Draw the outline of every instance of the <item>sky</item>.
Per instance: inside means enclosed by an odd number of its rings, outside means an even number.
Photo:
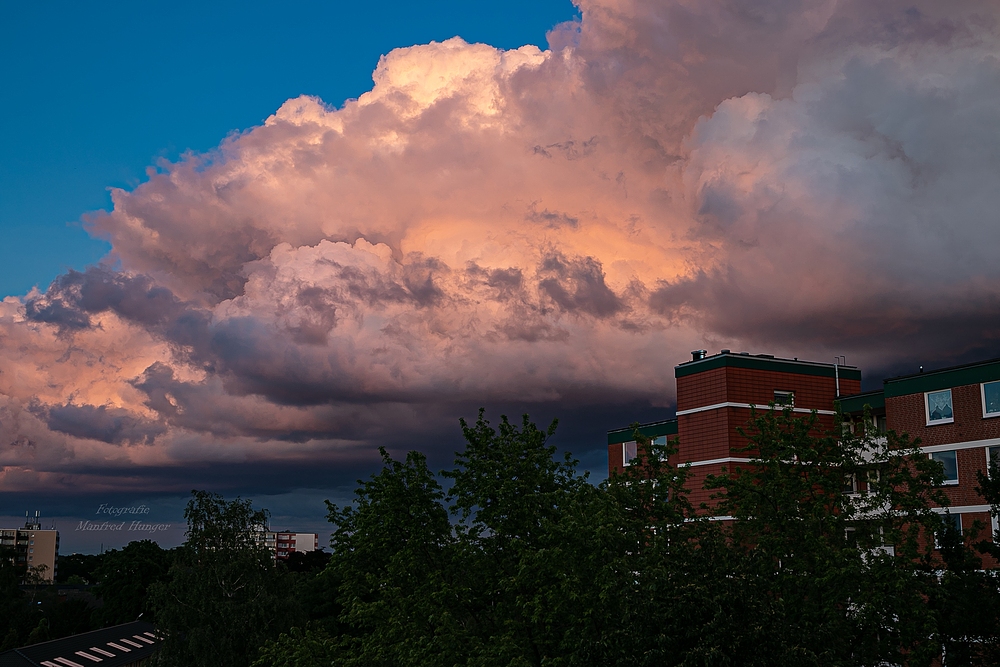
[[[255,498],[285,528],[323,527],[323,498],[346,503],[355,480],[377,470],[379,445],[398,456],[417,448],[443,468],[461,445],[458,417],[530,414],[539,423],[560,419],[555,443],[602,477],[606,429],[673,414],[673,367],[696,349],[730,349],[825,361],[843,353],[874,389],[887,375],[999,356],[1000,138],[1000,7],[984,1],[819,0],[578,0],[578,2],[343,6],[151,3],[145,8],[16,7],[4,29],[3,119],[11,129],[2,140],[0,221],[7,236],[0,310],[0,516],[40,508],[61,527],[65,552],[134,537],[72,529],[104,506],[147,507],[181,539],[184,496],[192,487]]]

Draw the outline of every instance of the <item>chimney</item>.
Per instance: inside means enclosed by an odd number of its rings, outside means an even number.
[[[696,350],[691,352],[692,356],[692,361],[698,361],[704,359],[708,351],[701,349],[703,350]]]

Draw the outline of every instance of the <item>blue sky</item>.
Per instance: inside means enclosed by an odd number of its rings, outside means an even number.
[[[133,188],[145,179],[145,170],[162,158],[174,160],[186,150],[205,151],[217,145],[227,134],[257,125],[285,100],[303,94],[317,95],[334,106],[371,88],[371,75],[380,55],[398,47],[454,37],[510,49],[527,43],[545,47],[545,33],[556,24],[576,17],[576,10],[568,0],[389,2],[295,2],[277,11],[275,2],[199,2],[154,0],[147,2],[4,2],[0,31],[0,122],[5,129],[0,138],[0,267],[0,295],[21,295],[37,284],[41,289],[66,268],[81,268],[100,259],[111,246],[88,235],[79,221],[86,212],[110,207],[109,187]]]

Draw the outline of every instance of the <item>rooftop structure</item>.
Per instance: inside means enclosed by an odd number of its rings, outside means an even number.
[[[83,667],[93,665],[104,667],[128,667],[140,665],[152,655],[160,641],[151,623],[137,621],[129,623],[62,638],[0,653],[0,667]]]

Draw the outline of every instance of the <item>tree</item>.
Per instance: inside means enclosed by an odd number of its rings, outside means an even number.
[[[368,665],[451,665],[459,661],[464,651],[465,624],[469,619],[455,617],[455,585],[454,540],[442,489],[426,465],[426,458],[411,451],[403,462],[395,461],[382,448],[383,470],[366,482],[360,482],[354,506],[338,507],[328,503],[329,518],[337,527],[331,539],[333,554],[328,567],[340,585],[339,596],[343,609],[341,618],[349,633],[342,639],[342,653],[345,664]]]
[[[15,565],[16,551],[12,548],[2,547],[0,551],[0,632],[3,638],[0,650],[7,650],[23,645],[29,633],[40,620],[40,614],[29,602],[25,593],[19,586],[23,576],[23,570]]]
[[[59,557],[59,564],[56,583],[71,583],[70,578],[75,577],[84,584],[90,584],[98,582],[96,573],[103,559],[103,555],[80,554],[75,553]]]
[[[338,655],[336,641],[322,629],[307,627],[306,629],[294,628],[288,633],[283,633],[275,640],[268,641],[262,648],[258,657],[252,667],[318,667],[324,665],[333,665]]]
[[[748,598],[756,600],[760,623],[764,625],[769,664],[929,664],[939,653],[934,612],[926,602],[935,588],[932,536],[942,524],[930,505],[948,503],[938,487],[943,477],[939,465],[920,454],[914,442],[890,432],[884,442],[870,433],[855,435],[838,427],[839,437],[823,432],[815,415],[800,420],[788,409],[754,414],[744,433],[751,462],[709,479],[705,485],[718,491],[716,513],[734,518],[725,531],[732,550],[730,577]],[[852,487],[858,479],[868,486],[863,493],[845,493],[845,481]],[[729,631],[738,633],[742,624],[733,622]]]
[[[159,627],[166,637],[157,658],[162,665],[205,666],[244,666],[251,663],[259,647],[301,619],[284,570],[276,567],[270,554],[261,544],[262,532],[266,529],[268,516],[266,510],[254,510],[249,500],[226,501],[221,495],[194,490],[184,513],[188,524],[187,537],[167,580],[151,585],[151,604]]]
[[[557,421],[542,432],[524,414],[520,428],[502,415],[497,429],[492,428],[481,409],[474,425],[460,421],[467,446],[456,457],[456,468],[443,474],[454,481],[449,496],[452,511],[458,513],[457,538],[461,570],[465,575],[461,585],[461,598],[475,636],[469,663],[484,665],[542,665],[560,656],[568,642],[577,642],[588,624],[581,615],[593,592],[580,585],[588,579],[580,573],[595,563],[578,552],[578,548],[590,549],[587,538],[594,525],[586,508],[599,492],[576,469],[577,463],[568,453],[561,457],[548,441],[555,433]]]
[[[103,604],[96,614],[98,622],[103,626],[113,625],[133,621],[145,613],[150,621],[156,620],[148,604],[149,589],[154,583],[166,580],[174,555],[151,540],[132,541],[120,550],[114,549],[104,554],[100,565],[94,575],[99,583],[95,593],[102,598]]]
[[[941,465],[920,453],[916,443],[903,436],[823,432],[815,415],[800,420],[790,410],[755,413],[744,432],[750,462],[709,478],[707,485],[716,492],[712,503],[694,508],[688,500],[689,469],[669,463],[677,444],[656,445],[635,431],[641,461],[595,487],[569,455],[559,456],[550,441],[555,425],[542,432],[526,416],[518,426],[503,417],[495,429],[481,411],[475,424],[460,422],[466,443],[453,468],[440,474],[452,483],[447,492],[417,451],[396,462],[382,449],[383,470],[358,485],[356,502],[346,507],[329,506],[329,518],[336,526],[329,565],[316,580],[332,592],[326,611],[337,619],[314,617],[312,625],[268,643],[255,667],[311,664],[519,666],[627,665],[692,667],[706,665],[929,665],[944,652],[947,664],[994,664],[999,604],[996,578],[981,572],[974,554],[959,534],[949,533],[934,506],[944,506]],[[974,619],[976,599],[990,606]]]

